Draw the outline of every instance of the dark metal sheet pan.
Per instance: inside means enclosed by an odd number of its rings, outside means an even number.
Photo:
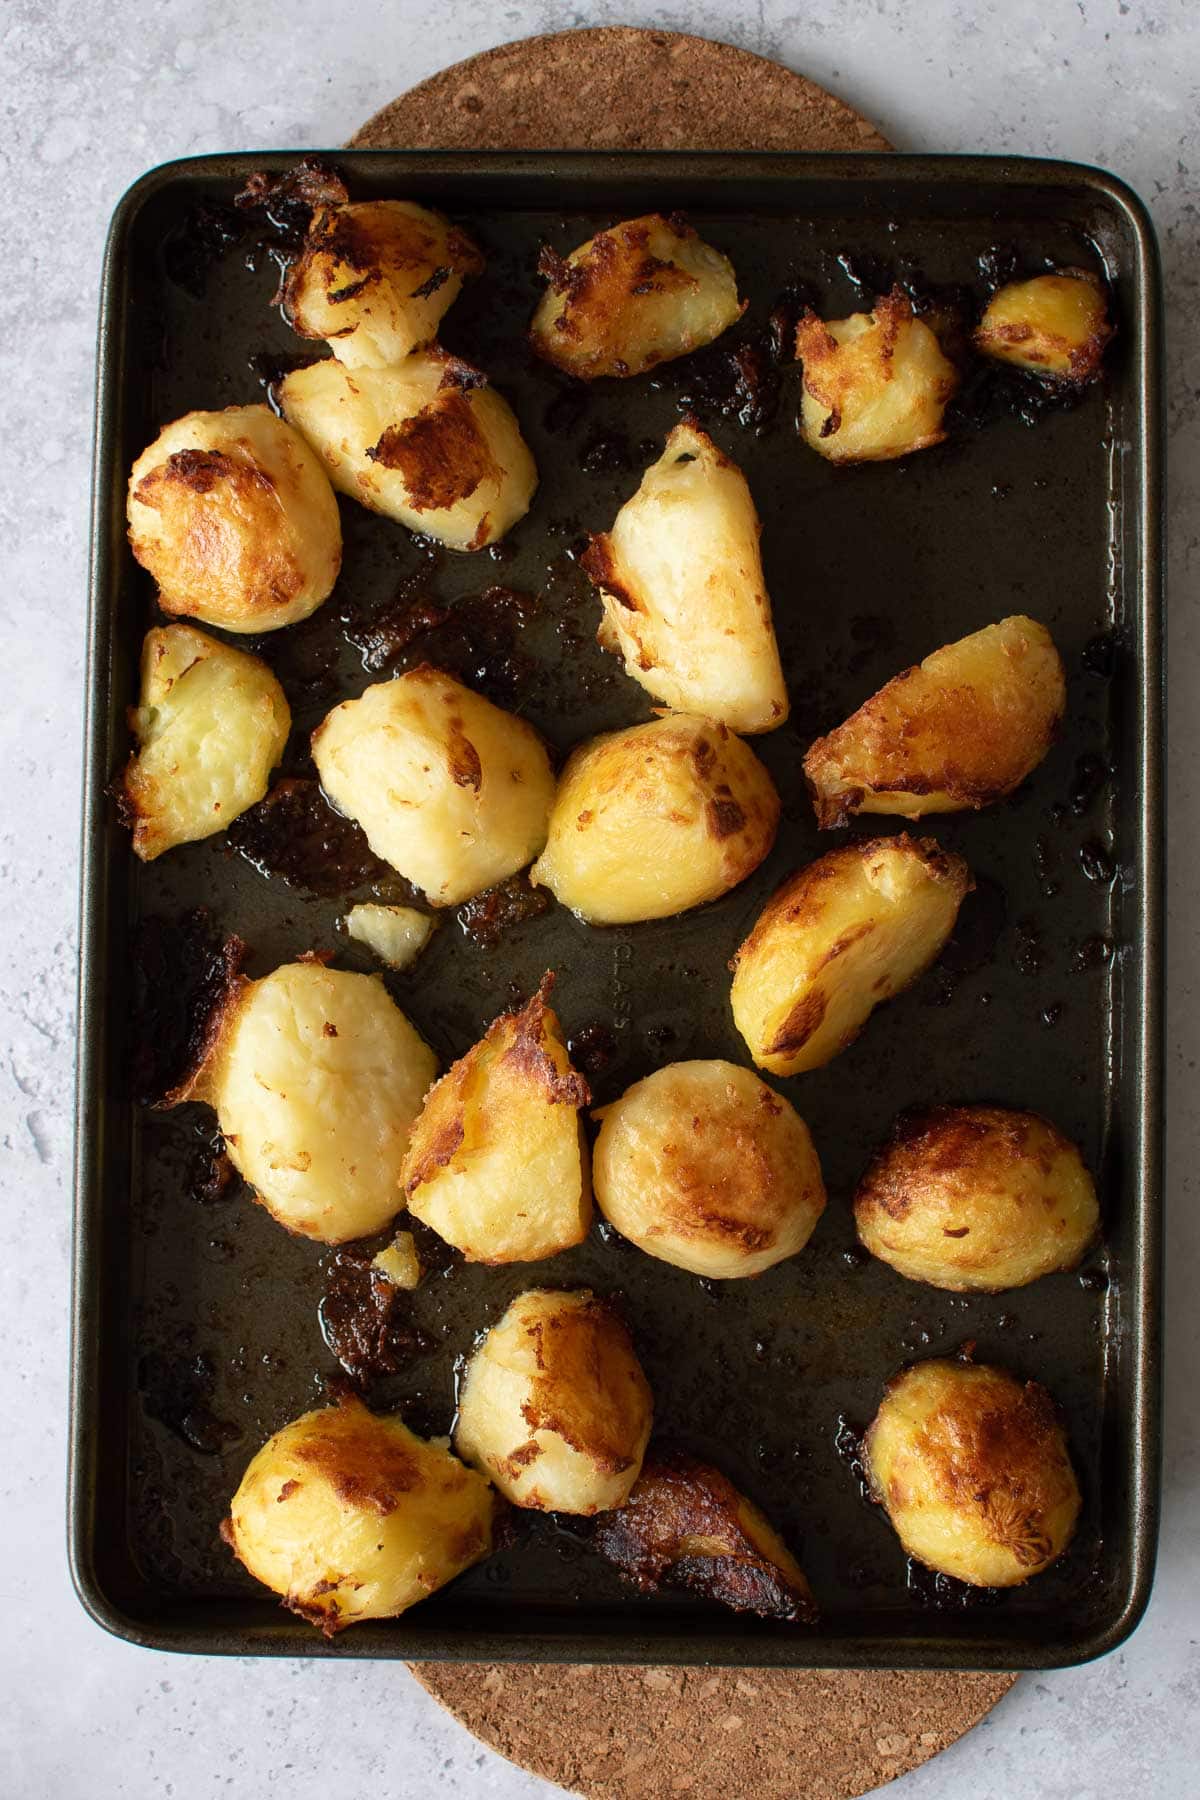
[[[431,1348],[372,1394],[432,1430],[450,1425],[455,1358],[524,1284],[587,1281],[620,1297],[651,1378],[662,1428],[722,1464],[797,1544],[824,1612],[816,1633],[735,1617],[678,1592],[638,1599],[553,1521],[524,1518],[516,1545],[395,1623],[355,1627],[330,1645],[241,1574],[216,1534],[244,1462],[269,1432],[313,1402],[335,1365],[317,1327],[327,1254],[287,1235],[242,1197],[203,1201],[189,1174],[210,1120],[196,1108],[158,1116],[130,1104],[132,947],[141,920],[202,905],[252,943],[252,973],[318,944],[367,967],[333,930],[343,904],[279,886],[213,840],[137,867],[104,789],[127,752],[125,717],[153,594],[124,545],[127,467],[161,422],[185,410],[261,398],[252,359],[298,348],[269,304],[275,270],[240,244],[198,270],[180,233],[204,196],[226,204],[251,169],[288,167],[294,155],[212,157],[154,170],[121,201],[108,244],[101,315],[83,848],[71,1552],[82,1602],[106,1628],[145,1645],[215,1653],[999,1669],[1073,1664],[1117,1645],[1142,1615],[1153,1576],[1159,1461],[1161,801],[1160,301],[1154,236],[1141,203],[1112,176],[1065,164],[984,158],[337,153],[355,197],[403,193],[442,207],[481,237],[489,270],[447,315],[445,342],[483,364],[514,403],[543,473],[540,494],[502,561],[448,555],[430,576],[406,533],[345,504],[346,558],[338,593],[311,624],[262,641],[293,701],[297,747],[328,705],[387,671],[368,673],[341,620],[385,611],[410,575],[450,602],[499,583],[540,596],[539,617],[515,642],[476,646],[483,687],[521,707],[556,745],[648,713],[646,697],[591,647],[597,608],[569,551],[584,529],[604,527],[687,402],[745,468],[764,521],[764,554],[794,706],[790,725],[758,743],[786,802],[779,845],[754,878],[719,903],[677,921],[595,933],[556,909],[484,950],[450,922],[394,993],[444,1060],[463,1052],[495,1012],[552,966],[568,1032],[601,1024],[614,1052],[593,1085],[601,1102],[662,1061],[703,1054],[747,1060],[728,1015],[727,959],[779,877],[836,841],[817,833],[798,776],[803,747],[902,666],[996,617],[1027,610],[1051,626],[1070,672],[1065,736],[1024,790],[997,810],[927,822],[982,878],[945,962],[826,1069],[781,1085],[811,1123],[832,1201],[807,1252],[758,1280],[711,1288],[600,1235],[548,1265],[458,1269],[415,1296]],[[599,385],[580,410],[522,345],[540,242],[565,250],[609,219],[680,208],[733,259],[752,308],[732,341],[753,337],[788,284],[808,284],[836,312],[862,303],[851,276],[920,269],[929,282],[975,282],[989,248],[1015,245],[1028,263],[1102,261],[1121,323],[1103,384],[1031,425],[1001,406],[968,413],[948,444],[899,464],[836,471],[795,442],[793,387],[761,427],[740,423],[716,353],[666,367],[657,379]],[[886,1378],[907,1361],[969,1340],[986,1356],[1045,1382],[1062,1405],[1086,1497],[1078,1541],[1059,1565],[1023,1590],[972,1598],[911,1573],[883,1516],[863,1500],[839,1443],[871,1416]],[[855,1257],[847,1199],[867,1154],[905,1104],[982,1099],[1041,1108],[1078,1139],[1101,1182],[1106,1244],[1083,1271],[992,1299],[941,1295]],[[1098,965],[1083,947],[1100,936],[1114,951]]]

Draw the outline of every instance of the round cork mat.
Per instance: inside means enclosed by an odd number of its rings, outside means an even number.
[[[593,1800],[668,1800],[672,1795],[718,1795],[723,1800],[846,1800],[882,1786],[934,1756],[972,1728],[1014,1684],[1013,1675],[438,1664],[410,1665],[420,1683],[479,1739],[529,1771]],[[816,84],[772,62],[731,46],[689,35],[618,27],[570,31],[498,47],[441,72],[385,106],[352,137],[349,148],[662,148],[837,151],[890,149],[876,127]]]

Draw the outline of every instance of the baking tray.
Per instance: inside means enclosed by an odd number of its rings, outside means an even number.
[[[404,194],[445,209],[481,240],[489,268],[447,315],[443,341],[485,366],[514,404],[543,476],[533,511],[493,556],[429,558],[405,532],[344,502],[345,568],[335,597],[309,624],[261,640],[296,716],[288,767],[302,768],[307,732],[331,704],[400,665],[364,669],[360,647],[407,595],[468,604],[438,638],[415,642],[528,715],[556,746],[648,714],[648,698],[592,645],[599,610],[575,561],[583,531],[607,526],[671,424],[690,405],[745,469],[764,521],[763,554],[794,707],[788,727],[755,743],[784,796],[780,842],[756,876],[718,903],[676,920],[595,932],[556,908],[483,948],[450,919],[394,994],[446,1062],[551,967],[567,1032],[588,1053],[598,1103],[663,1061],[713,1055],[748,1060],[729,1018],[727,960],[781,875],[839,841],[816,831],[799,772],[803,748],[904,665],[997,617],[1027,609],[1051,626],[1070,675],[1062,741],[1013,800],[983,813],[926,822],[980,879],[944,961],[827,1068],[780,1084],[814,1130],[831,1202],[806,1252],[756,1281],[706,1285],[603,1232],[546,1265],[461,1266],[425,1281],[414,1302],[425,1351],[370,1393],[428,1431],[449,1428],[456,1358],[524,1285],[587,1282],[617,1297],[635,1334],[665,1433],[720,1464],[796,1543],[823,1611],[816,1632],[732,1615],[686,1593],[636,1597],[569,1529],[523,1514],[510,1547],[398,1621],[356,1627],[328,1643],[241,1572],[216,1533],[245,1461],[273,1429],[315,1402],[337,1367],[318,1326],[329,1252],[288,1235],[238,1193],[206,1198],[194,1175],[213,1121],[197,1107],[159,1115],[132,1104],[134,954],[150,919],[174,921],[201,903],[217,928],[249,939],[253,974],[317,945],[346,967],[370,966],[334,929],[343,905],[270,880],[216,839],[139,867],[104,789],[128,751],[125,715],[154,595],[124,544],[124,489],[128,464],[164,421],[185,410],[262,398],[261,371],[301,349],[269,305],[277,270],[254,236],[223,244],[222,213],[251,170],[288,168],[295,154],[220,156],[167,165],[139,180],[117,208],[106,254],[101,312],[83,850],[70,1556],[82,1603],[108,1629],[146,1646],[233,1654],[1005,1669],[1077,1663],[1119,1644],[1142,1615],[1152,1580],[1158,1510],[1160,1302],[1161,639],[1159,278],[1152,229],[1138,198],[1110,175],[1067,164],[973,157],[328,153],[357,197]],[[1005,262],[1103,264],[1120,326],[1103,381],[1071,405],[1044,407],[1008,377],[973,383],[948,444],[898,464],[835,470],[795,442],[795,370],[773,408],[767,320],[781,294],[847,312],[890,279],[983,286]],[[1046,1382],[1062,1407],[1086,1501],[1071,1552],[1027,1588],[983,1596],[909,1569],[886,1519],[860,1495],[853,1445],[895,1369],[972,1339],[979,1355]],[[848,1199],[866,1157],[906,1104],[982,1100],[1043,1109],[1080,1143],[1100,1182],[1106,1241],[1082,1270],[996,1297],[957,1297],[913,1284],[856,1252]],[[540,243],[565,251],[608,220],[680,208],[734,260],[750,312],[715,348],[644,379],[580,392],[531,359],[523,343]],[[539,597],[533,620],[472,599],[493,583]]]

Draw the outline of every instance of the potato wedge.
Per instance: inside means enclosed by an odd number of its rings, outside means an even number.
[[[975,347],[987,357],[1007,362],[1048,379],[1072,386],[1084,386],[1098,375],[1104,351],[1115,332],[1108,315],[1105,288],[1096,276],[1086,271],[1074,270],[1039,276],[1030,280],[1004,285],[993,295],[974,334]]]
[[[935,960],[951,933],[962,900],[973,885],[965,863],[928,840],[916,841],[905,834],[852,844],[831,852],[787,879],[769,902],[733,960],[732,1007],[735,1022],[759,1067],[785,1076],[822,1066],[853,1041],[876,1006],[910,984]]]
[[[915,316],[911,301],[898,289],[877,301],[871,313],[858,313],[841,320],[823,321],[810,311],[801,318],[796,331],[796,356],[803,364],[802,435],[811,448],[833,463],[890,460],[935,445],[944,439],[943,413],[959,382],[958,375],[929,326]]]
[[[857,813],[889,814],[915,820],[927,814],[985,807],[1012,792],[1038,766],[1054,742],[1066,707],[1066,682],[1061,660],[1046,627],[1025,616],[1012,616],[934,652],[921,663],[891,680],[841,725],[812,745],[803,761],[819,825],[830,827]]]
[[[647,471],[636,494],[620,510],[610,532],[594,536],[581,562],[600,593],[605,613],[598,640],[622,656],[628,675],[671,710],[708,717],[739,733],[769,732],[787,719],[788,701],[759,554],[760,523],[744,475],[690,418],[670,431],[662,458]]]
[[[392,970],[401,972],[412,965],[430,940],[438,922],[433,916],[409,907],[360,902],[351,908],[344,921],[348,936],[361,943]]]

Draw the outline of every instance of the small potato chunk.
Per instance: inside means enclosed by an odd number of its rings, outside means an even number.
[[[685,1586],[733,1610],[787,1622],[816,1623],[817,1611],[809,1585],[796,1559],[762,1513],[719,1471],[678,1450],[650,1451],[625,1506],[598,1518],[591,1530],[590,1543],[642,1592],[653,1592],[664,1582]]]
[[[312,735],[313,754],[324,792],[333,804],[362,827],[373,851],[419,888],[434,906],[454,906],[524,868],[545,844],[555,782],[546,749],[532,727],[436,669],[424,666],[367,688],[359,698],[336,706]]]
[[[672,715],[594,739],[573,751],[560,777],[545,850],[529,874],[535,885],[548,885],[560,902],[592,924],[625,923],[671,916],[724,894],[748,876],[772,849],[781,806],[770,776],[747,745],[720,725],[699,718]]]
[[[399,1231],[392,1242],[372,1258],[371,1268],[378,1270],[393,1287],[408,1291],[414,1290],[419,1284],[423,1273],[412,1231]]]
[[[365,946],[394,971],[401,972],[414,962],[428,943],[438,922],[430,915],[408,907],[361,902],[351,908],[344,921],[348,935]]]
[[[889,460],[935,445],[944,439],[943,412],[958,385],[958,375],[929,326],[915,316],[910,300],[898,289],[876,302],[874,310],[835,321],[823,321],[810,311],[798,322],[795,355],[803,362],[802,433],[810,447],[834,463]]]
[[[965,863],[930,840],[916,841],[903,834],[854,844],[829,853],[786,880],[769,902],[735,957],[731,998],[734,1020],[758,1065],[778,1075],[791,1075],[822,1066],[855,1039],[875,1006],[909,985],[935,960],[951,933],[962,900],[973,885]]]
[[[663,457],[647,471],[636,494],[620,509],[610,533],[594,536],[582,564],[600,591],[605,613],[598,640],[622,655],[628,674],[672,710],[709,717],[742,734],[770,731],[787,720],[788,702],[759,553],[760,524],[744,475],[690,418],[671,430]]]
[[[285,964],[261,980],[235,982],[213,1027],[200,1067],[169,1099],[207,1101],[215,1107],[229,1157],[266,1209],[291,1232],[331,1244],[369,1235],[384,1228],[400,1209],[399,1178],[408,1133],[437,1070],[434,1055],[389,996],[380,978],[334,970],[314,960]]]
[[[253,1457],[234,1496],[221,1535],[251,1574],[282,1597],[283,1604],[331,1636],[355,1622],[398,1616],[490,1553],[499,1501],[487,1482],[460,1462],[444,1444],[418,1439],[399,1418],[374,1415],[357,1398],[345,1397],[336,1405],[308,1412],[276,1433]]]
[[[585,380],[640,375],[662,361],[678,358],[713,341],[742,315],[746,304],[738,301],[736,275],[728,258],[705,243],[680,217],[654,214],[615,225],[561,258],[545,247],[538,268],[550,284],[531,322],[531,337],[536,352],[567,373]]]
[[[949,1290],[995,1292],[1023,1286],[1051,1272],[1074,1268],[1097,1235],[1099,1218],[1095,1187],[1076,1147],[1049,1122],[1032,1113],[982,1106],[939,1107],[902,1116],[892,1141],[874,1159],[859,1185],[853,1206],[861,1243],[905,1277]]]
[[[1066,706],[1066,684],[1061,660],[1046,627],[1027,617],[1013,616],[938,650],[885,685],[839,727],[813,744],[803,761],[819,825],[830,828],[855,813],[889,814],[916,819],[926,814],[981,808],[1010,794],[1041,762],[1056,737]]]
[[[311,615],[332,592],[341,563],[341,529],[337,503],[323,468],[301,434],[263,404],[189,413],[166,427],[133,464],[128,491],[129,540],[135,557],[158,583],[162,609],[237,633],[259,633],[290,625]]]
[[[803,1249],[826,1204],[820,1167],[808,1129],[795,1110],[748,1069],[717,1060],[670,1064],[631,1086],[620,1099],[600,1111],[601,1129],[594,1149],[593,1178],[597,1203],[605,1217],[625,1236],[649,1254],[705,1278],[726,1279],[754,1276]]]
[[[200,840],[220,831],[266,794],[270,773],[280,759],[290,730],[290,711],[281,685],[261,659],[222,643],[188,625],[174,624],[147,632],[142,651],[139,706],[129,714],[137,749],[121,775],[122,808],[133,828],[133,849],[146,862],[179,844]]]
[[[459,294],[464,278],[481,273],[485,262],[472,240],[438,214],[410,201],[385,200],[318,207],[314,213],[300,256],[287,273],[282,290],[283,315],[301,337],[328,340],[336,358],[346,366],[377,368],[399,364],[413,351],[435,340],[439,321]]]
[[[496,1019],[485,1035],[432,1089],[411,1134],[401,1176],[411,1213],[474,1261],[495,1264],[546,1258],[581,1242],[589,1230],[592,1210],[586,1144],[578,1114],[591,1098],[585,1080],[573,1071],[557,1017],[547,1004],[554,978],[548,974],[527,1006]]]
[[[537,470],[511,408],[478,371],[437,348],[414,354],[396,368],[346,370],[337,360],[323,359],[289,373],[277,387],[281,409],[323,462],[334,487],[370,509],[457,551],[477,551],[495,542],[527,512],[537,484]]]
[[[998,1588],[1019,1585],[1044,1569],[1062,1553],[1073,1535],[1082,1500],[1054,1404],[1045,1389],[1035,1382],[1022,1383],[1001,1368],[933,1358],[901,1372],[891,1381],[863,1443],[863,1462],[875,1498],[884,1506],[906,1552],[927,1566],[971,1585]]]
[[[977,349],[990,358],[1005,361],[1051,380],[1074,386],[1084,386],[1098,375],[1103,353],[1114,332],[1107,311],[1105,291],[1097,277],[1083,270],[1041,276],[1001,287],[991,299],[973,336]]]
[[[626,1330],[607,1304],[588,1291],[532,1289],[517,1297],[472,1355],[461,1382],[455,1444],[458,1454],[491,1478],[504,1496],[523,1508],[589,1515],[623,1506],[639,1473],[652,1422],[652,1396]]]

